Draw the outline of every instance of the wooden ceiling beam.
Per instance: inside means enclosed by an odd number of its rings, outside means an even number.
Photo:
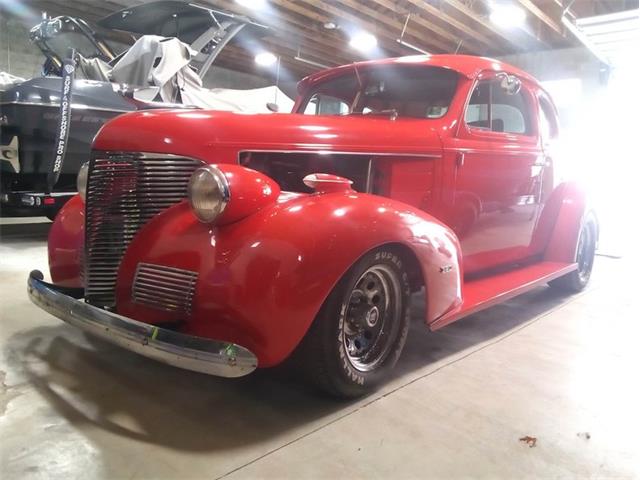
[[[564,37],[566,36],[564,30],[559,23],[553,20],[548,14],[543,11],[536,5],[530,0],[517,0],[529,13],[533,15],[554,31],[561,36]]]
[[[537,9],[537,14],[545,15],[531,0],[521,0],[527,3],[524,10],[528,13],[527,20],[524,25],[514,30],[513,33],[520,36],[522,39],[522,34],[526,34],[528,38],[534,39],[537,43],[533,47],[529,44],[525,45],[530,49],[534,48],[541,49],[548,49],[557,44],[558,37],[554,31],[547,28],[544,23],[540,20],[536,14],[532,14],[531,9]],[[492,6],[492,0],[479,0],[486,6],[487,10],[491,10]]]
[[[295,57],[298,53],[298,44],[289,42],[288,44],[285,39],[277,37],[273,37],[264,39],[265,44],[276,47],[268,50],[272,51],[277,51],[282,56],[295,61]],[[302,57],[317,63],[322,63],[330,67],[348,63],[352,62],[347,60],[337,63],[334,59],[333,61],[325,55],[320,54],[315,48],[303,48],[300,44],[300,53]]]
[[[460,39],[458,36],[444,28],[418,16],[414,16],[407,26],[405,34],[409,34],[423,43],[429,43],[446,52],[452,51],[458,43]],[[397,20],[393,19],[400,14],[398,4],[388,0],[376,0],[373,2],[389,11],[383,13],[371,8],[364,6],[361,1],[351,0],[342,0],[342,4],[346,5],[359,13],[363,13],[377,22],[382,22],[397,30],[397,34],[394,40],[400,37],[404,24],[405,19]],[[427,33],[435,33],[439,38],[425,38]],[[415,29],[415,23],[426,29],[427,31]],[[411,12],[403,8],[402,16],[404,17]],[[427,3],[423,1],[416,1],[418,5]]]
[[[524,49],[522,45],[513,40],[509,35],[503,32],[498,28],[491,24],[487,18],[484,18],[479,14],[458,0],[442,0],[448,5],[467,18],[473,21],[503,40],[513,47],[516,52]]]
[[[388,15],[381,14],[377,11],[360,3],[356,6],[358,13],[363,14],[375,21],[373,23],[367,19],[357,15],[349,13],[343,8],[338,8],[323,0],[301,0],[310,4],[314,7],[330,13],[335,17],[330,20],[337,18],[342,19],[357,26],[361,26],[372,32],[376,32],[379,37],[388,39],[382,46],[386,49],[404,54],[404,49],[398,49],[399,44],[395,41],[400,36],[403,26],[403,22],[396,20]],[[439,51],[450,52],[455,48],[455,41],[448,43],[442,40],[433,38],[425,38],[423,31],[418,33],[412,28],[407,28],[407,33],[412,36],[413,42],[417,41],[428,45],[426,49],[435,49]],[[378,22],[387,26],[397,33],[393,34],[388,30],[379,26]],[[354,4],[349,0],[345,0],[344,4]]]
[[[110,9],[98,6],[91,8],[80,2],[68,2],[49,0],[42,1],[38,0],[30,0],[24,3],[33,10],[37,10],[39,13],[44,11],[51,17],[62,15],[68,15],[77,17],[94,22],[98,19],[112,12]]]
[[[289,9],[305,17],[312,22],[318,25],[323,25],[328,22],[336,22],[336,17],[344,18],[350,15],[347,11],[342,15],[336,15],[340,10],[332,6],[324,4],[320,4],[316,1],[297,1],[292,2],[288,0],[272,0],[272,2],[286,9]],[[360,60],[364,58],[360,53],[349,48],[348,44],[348,40],[343,30],[328,30],[325,34],[339,35],[339,49],[347,53],[355,60]],[[401,55],[403,50],[397,45],[386,45],[385,43],[384,47],[390,54]],[[318,13],[312,8],[318,8],[326,12],[332,12],[331,16]],[[318,41],[322,38],[324,32],[318,32]],[[302,5],[304,2],[311,6]],[[358,23],[362,23],[360,19]]]
[[[354,61],[354,57],[347,52],[343,41],[334,37],[329,31],[319,31],[307,22],[301,20],[287,12],[275,12],[261,16],[257,20],[271,28],[272,36],[286,42],[299,44],[304,52],[311,50],[322,53],[323,64],[342,64]],[[226,9],[235,13],[248,14],[239,5],[223,1],[216,2]],[[292,32],[295,38],[289,38]]]
[[[475,42],[479,42],[489,49],[496,49],[496,42],[492,39],[475,30],[463,22],[458,20],[441,9],[435,7],[429,3],[423,0],[407,0],[417,8],[419,12],[425,12],[434,17],[446,23],[458,31],[465,36],[460,39],[467,42],[470,40]],[[378,3],[384,1],[385,3],[389,0],[376,0]],[[417,17],[418,19],[422,19],[422,17]]]
[[[340,9],[320,0],[302,0],[294,2],[287,0],[273,0],[274,2],[285,5],[299,12],[313,20],[322,24],[328,22],[332,22],[340,24],[340,19],[354,24],[363,26],[372,33],[376,33],[389,39],[389,35],[382,32],[381,30],[371,23],[353,15],[343,9]],[[386,54],[397,55],[402,55],[402,48],[394,42],[390,41],[380,45],[381,49],[387,50]],[[349,49],[347,35],[343,28],[337,31],[341,34],[344,48],[361,58],[366,58],[357,51]],[[313,9],[318,9],[331,15],[320,15]],[[307,4],[308,6],[302,5]]]

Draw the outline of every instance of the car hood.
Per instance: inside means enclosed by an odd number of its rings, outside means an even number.
[[[248,114],[214,111],[183,111],[156,110],[136,112],[119,116],[104,125],[94,140],[94,149],[103,151],[167,153],[200,159],[212,163],[236,163],[240,152],[247,151],[316,152],[341,152],[391,155],[395,154],[408,155],[441,154],[442,146],[437,128],[441,126],[440,121],[421,119],[402,119],[392,120],[388,117],[336,116],[314,116],[298,114]]]

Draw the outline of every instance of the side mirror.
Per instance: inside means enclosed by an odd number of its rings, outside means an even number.
[[[519,92],[521,87],[521,83],[519,79],[512,75],[508,75],[503,73],[497,76],[500,80],[500,86],[506,94],[510,95],[514,95]]]
[[[266,105],[267,109],[272,112],[276,113],[279,112],[279,106],[275,103],[271,102],[267,102]]]

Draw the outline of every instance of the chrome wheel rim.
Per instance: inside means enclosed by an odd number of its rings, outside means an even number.
[[[595,250],[595,239],[591,229],[588,227],[584,227],[581,233],[579,240],[576,257],[576,262],[578,265],[578,275],[581,282],[586,283],[589,279],[593,266]]]
[[[401,290],[399,281],[396,274],[388,267],[384,265],[376,265],[368,269],[360,276],[347,298],[342,308],[343,316],[341,336],[347,358],[352,366],[356,369],[364,372],[371,371],[381,364],[390,352],[398,325],[398,319],[401,309]]]

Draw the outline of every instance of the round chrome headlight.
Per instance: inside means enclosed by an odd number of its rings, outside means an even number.
[[[196,216],[201,222],[210,223],[223,213],[230,198],[230,191],[228,182],[224,174],[216,167],[212,165],[208,165],[199,168],[192,174],[188,187],[188,196],[189,202]]]
[[[80,168],[77,177],[77,190],[84,201],[86,197],[86,192],[88,180],[89,162],[84,162]]]

